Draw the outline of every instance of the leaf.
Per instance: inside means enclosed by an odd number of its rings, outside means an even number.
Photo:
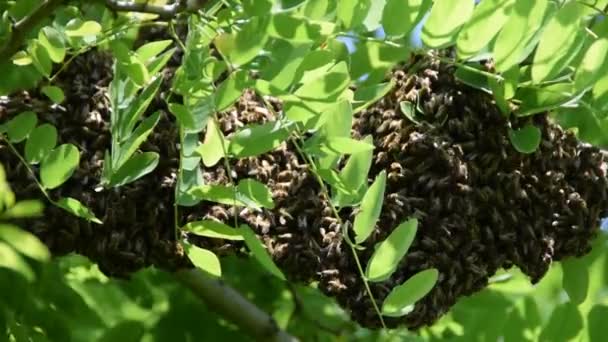
[[[185,244],[184,248],[189,258],[196,267],[214,276],[219,277],[222,275],[220,262],[217,256],[211,251],[206,249],[200,248],[194,245],[189,244]]]
[[[190,129],[194,129],[196,124],[194,118],[193,114],[191,112],[188,107],[182,104],[174,103],[168,103],[168,107],[170,111],[178,120],[179,124],[185,128]]]
[[[275,205],[274,204],[271,191],[265,185],[254,179],[247,178],[240,181],[237,186],[237,190],[241,201],[246,203],[250,206],[258,207],[262,207],[270,209],[273,209]]]
[[[233,73],[219,85],[215,94],[215,101],[216,111],[219,112],[223,111],[234,104],[234,103],[241,95],[244,89],[250,85],[249,79],[246,71],[240,70]]]
[[[102,221],[98,219],[90,209],[76,199],[68,197],[61,197],[58,201],[54,202],[55,205],[76,216],[87,220],[97,224],[102,224]]]
[[[46,50],[51,60],[56,63],[61,63],[64,59],[66,54],[66,50],[64,41],[61,33],[54,28],[49,26],[46,26],[41,29],[38,34],[38,40],[40,43]]]
[[[348,29],[353,28],[361,24],[365,18],[367,13],[370,6],[370,0],[338,0],[337,3],[337,17],[339,22],[345,31],[348,31]]]
[[[548,322],[543,328],[538,341],[571,341],[577,336],[583,327],[583,319],[577,307],[571,303],[565,303],[559,305],[554,309]]]
[[[10,142],[14,143],[18,143],[22,141],[28,137],[37,124],[38,120],[36,113],[31,111],[27,111],[19,114],[6,123],[7,132],[8,136]]]
[[[201,157],[205,166],[210,167],[214,166],[219,160],[225,156],[225,151],[228,147],[229,142],[225,138],[219,127],[217,127],[215,120],[208,120],[207,129],[204,142],[195,150]]]
[[[578,305],[584,302],[587,296],[589,287],[589,267],[587,258],[573,258],[571,257],[561,261],[562,271],[563,269],[562,282],[563,287],[572,303]]]
[[[353,195],[355,190],[351,190],[346,186],[345,182],[337,171],[333,169],[318,169],[317,172],[321,178],[333,188],[337,193],[341,193],[349,195]]]
[[[324,76],[335,64],[335,59],[332,53],[326,50],[315,50],[306,54],[297,68],[294,78],[299,83],[304,84]]]
[[[608,315],[608,306],[600,304],[595,304],[591,309],[588,314],[587,318],[588,326],[587,330],[589,339],[588,342],[602,342],[605,338],[605,329],[606,325],[605,320]]]
[[[525,116],[545,111],[556,108],[570,101],[574,98],[573,87],[572,83],[568,82],[561,83],[556,83],[541,87],[535,86],[528,86],[520,87],[515,94],[514,98],[518,100],[521,104],[516,113],[517,116]]]
[[[123,141],[132,131],[137,122],[146,110],[156,94],[162,82],[162,77],[156,77],[153,81],[148,84],[144,89],[128,107],[124,112],[119,115],[120,120],[116,126],[119,141]],[[112,134],[114,134],[114,126],[113,130]]]
[[[414,304],[425,296],[431,291],[438,279],[438,273],[437,269],[431,268],[417,273],[402,284],[393,288],[384,301],[382,307],[382,313],[384,316],[395,317],[399,317],[407,314],[413,310]]]
[[[150,76],[147,67],[142,63],[136,55],[130,54],[128,62],[119,64],[120,66],[128,76],[130,80],[134,82],[136,85],[141,86],[145,85],[149,80]],[[162,78],[161,76],[157,78]]]
[[[188,193],[200,199],[223,204],[229,205],[246,206],[240,199],[232,186],[216,185],[211,185],[205,184],[193,188],[188,191]]]
[[[41,161],[40,174],[40,178],[42,183],[46,189],[53,189],[59,186],[69,179],[79,165],[80,158],[80,154],[78,150],[74,145],[68,144],[63,144],[50,151]]]
[[[132,320],[126,320],[124,321],[120,321],[111,327],[103,331],[103,335],[96,340],[96,342],[104,342],[127,341],[141,341],[141,340],[146,332],[146,328],[143,322]]]
[[[322,137],[317,143],[307,145],[305,142],[304,151],[316,155],[324,156],[330,154],[337,154],[337,155],[357,153],[374,149],[374,145],[361,141],[345,137],[331,137],[323,139]]]
[[[0,239],[4,240],[7,243],[19,253],[37,261],[44,262],[50,260],[50,253],[45,245],[34,235],[13,225],[2,224],[0,227]],[[0,242],[0,246],[5,245]],[[0,259],[0,265],[2,265],[2,261]]]
[[[148,74],[153,75],[154,75],[160,72],[162,68],[166,65],[177,50],[178,49],[174,48],[169,50],[154,58],[148,62],[147,63]]]
[[[152,59],[162,52],[174,42],[169,39],[167,40],[155,41],[147,43],[143,45],[136,50],[136,53],[140,60],[144,63]]]
[[[537,0],[533,1],[523,0],[517,0],[507,21],[498,35],[494,44],[493,53],[495,60],[495,66],[498,71],[505,71],[520,63],[525,57],[524,50],[530,40],[542,25],[544,16],[549,6],[549,0]]]
[[[267,28],[270,21],[269,15],[261,17],[251,17],[248,22],[244,24],[238,32],[231,34],[218,35],[215,40],[216,46],[223,55],[228,57],[229,61],[236,66],[241,66],[246,64],[256,57],[262,49],[268,40]]]
[[[62,89],[56,86],[43,86],[41,89],[42,93],[44,94],[55,103],[59,104],[63,102],[65,98],[64,93]]]
[[[403,115],[410,121],[416,124],[421,124],[419,123],[421,122],[416,119],[416,106],[414,103],[407,101],[401,101],[399,105],[400,105],[400,110]]]
[[[457,42],[457,50],[459,58],[466,59],[474,56],[486,46],[490,43],[490,42],[498,33],[509,18],[509,13],[515,0],[483,0],[475,8],[471,17],[466,23],[458,35]]]
[[[28,53],[31,58],[33,64],[36,69],[44,76],[49,77],[52,71],[52,61],[46,49],[38,41],[34,41],[33,43],[28,46]]]
[[[517,151],[521,153],[528,154],[535,152],[540,144],[541,138],[541,132],[539,128],[533,125],[529,124],[519,129],[515,130],[509,129],[509,138],[513,146]]]
[[[33,61],[32,58],[27,52],[23,51],[19,51],[12,57],[12,61],[15,65],[22,66],[26,66],[32,64]]]
[[[424,0],[388,0],[383,10],[382,21],[382,25],[386,34],[389,36],[402,36],[409,33],[416,25],[419,18],[419,15],[423,8]]]
[[[243,237],[248,248],[251,252],[256,260],[269,272],[280,279],[285,280],[286,279],[282,272],[276,265],[266,250],[253,231],[249,226],[245,225],[241,225],[239,229]]]
[[[434,48],[442,48],[454,43],[457,35],[460,29],[469,19],[473,12],[475,0],[440,0],[435,1],[428,18],[423,27],[421,37],[424,44],[429,47]]]
[[[563,7],[559,9],[555,16],[551,18],[544,29],[535,53],[532,68],[532,82],[537,83],[551,79],[567,66],[582,46],[583,41],[582,37],[583,31],[581,27],[581,22],[585,7],[577,2],[567,2]]]
[[[355,235],[355,242],[359,244],[366,240],[370,236],[374,229],[377,221],[379,219],[384,199],[384,194],[386,183],[386,172],[384,169],[376,178],[363,197],[359,211],[355,218],[353,228]]]
[[[574,86],[577,92],[579,92],[592,85],[608,72],[608,38],[600,38],[593,42],[586,52],[576,71],[574,79]]]
[[[101,32],[101,25],[94,21],[83,21],[77,18],[74,18],[67,23],[65,27],[65,34],[69,37],[80,37],[87,36],[96,35]]]
[[[395,228],[388,237],[377,246],[368,263],[365,274],[366,278],[370,281],[382,281],[388,279],[396,269],[410,247],[415,237],[417,230],[418,220],[414,218],[401,223],[397,228]]]
[[[22,257],[6,244],[1,242],[0,243],[0,268],[5,268],[13,271],[22,275],[27,281],[31,282],[35,279],[35,275],[31,267],[24,261]]]
[[[158,164],[159,160],[159,154],[155,152],[144,152],[135,155],[127,161],[117,170],[113,174],[110,181],[110,185],[114,187],[118,187],[132,182],[148,174],[154,170]]]
[[[243,240],[243,236],[241,235],[240,230],[217,221],[211,220],[203,220],[201,221],[191,222],[180,228],[184,231],[200,236],[230,240],[238,241]]]
[[[350,82],[350,78],[348,72],[348,68],[346,62],[340,62],[334,66],[321,76],[304,84],[293,93],[302,99],[321,100],[328,101],[335,100],[348,86]]]
[[[44,207],[40,201],[36,200],[23,200],[16,203],[12,206],[8,208],[5,212],[0,214],[0,217],[5,218],[17,218],[38,217],[42,215]]]
[[[313,21],[303,17],[297,17],[289,13],[278,13],[272,15],[268,29],[269,36],[287,40],[290,42],[303,43],[311,43],[322,37],[331,34],[334,30],[335,24],[329,22],[317,21]]]
[[[357,192],[366,186],[369,171],[371,167],[373,156],[373,149],[361,152],[352,154],[343,168],[340,173],[340,177],[344,182],[346,188],[354,192]],[[361,198],[354,195],[354,196],[344,192],[338,192],[332,201],[336,206],[341,207],[355,203]],[[362,141],[372,145],[373,139],[371,135],[367,135]]]
[[[356,90],[354,94],[353,109],[352,108],[354,114],[366,108],[372,104],[376,102],[382,98],[395,86],[395,82],[391,79],[392,81],[360,88]]]
[[[285,124],[279,121],[262,124],[246,126],[238,131],[231,137],[228,152],[233,156],[237,158],[241,158],[254,156],[262,154],[272,150],[280,145],[288,138],[295,125],[289,124]]]
[[[152,132],[160,119],[160,111],[157,111],[152,115],[144,119],[131,134],[126,141],[117,147],[117,151],[116,162],[112,166],[113,169],[120,169],[124,163],[127,162]]]

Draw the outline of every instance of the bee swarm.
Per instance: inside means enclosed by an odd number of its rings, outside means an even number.
[[[433,290],[405,317],[387,319],[387,325],[416,328],[433,323],[460,298],[483,289],[497,269],[517,266],[536,283],[543,277],[552,261],[587,253],[600,221],[607,212],[606,157],[601,150],[579,142],[572,133],[563,131],[545,115],[505,120],[488,95],[463,85],[454,78],[454,69],[427,56],[424,69],[411,75],[404,65],[390,75],[397,85],[383,99],[355,115],[352,134],[355,139],[372,134],[375,147],[370,180],[385,169],[388,177],[381,217],[371,237],[364,244],[366,249],[358,252],[364,266],[377,243],[385,239],[396,226],[412,216],[420,220],[417,237],[396,272],[386,281],[370,284],[375,298],[380,303],[392,289],[423,269],[434,267],[439,270],[439,281]],[[81,151],[81,166],[67,183],[50,193],[52,197],[71,196],[88,205],[105,224],[97,226],[48,205],[44,218],[18,222],[38,235],[57,256],[74,251],[91,257],[107,275],[124,276],[150,264],[169,270],[190,266],[174,235],[174,189],[179,158],[177,126],[159,98],[148,111],[163,110],[161,121],[141,150],[160,152],[161,158],[156,170],[138,181],[116,189],[98,189],[104,152],[110,145],[107,87],[111,73],[111,59],[102,53],[90,52],[75,59],[57,81],[66,94],[65,106],[51,106],[37,90],[0,100],[0,122],[23,110],[36,110],[41,121],[53,123],[60,131],[60,143],[74,143]],[[190,208],[180,208],[179,224],[210,217],[232,225],[234,218],[252,227],[289,280],[305,282],[318,281],[320,290],[333,297],[363,326],[378,327],[380,323],[358,273],[352,254],[342,237],[341,228],[317,181],[290,141],[261,156],[229,161],[235,179],[254,178],[266,184],[272,191],[275,209],[256,211],[205,202]],[[271,99],[272,110],[251,91],[246,91],[233,108],[219,114],[221,130],[228,136],[246,124],[274,121],[282,105]],[[0,161],[7,170],[10,183],[19,199],[42,197],[27,171],[5,145],[0,144]],[[515,151],[508,138],[508,128],[517,128],[531,122],[543,131],[540,148],[530,155]],[[188,236],[189,240],[223,255],[242,251],[242,243]],[[210,168],[202,168],[206,184],[229,184],[231,176],[221,162]],[[424,114],[419,125],[408,120],[400,111],[400,101],[418,102]],[[356,212],[347,208],[340,211],[341,219],[350,225]]]

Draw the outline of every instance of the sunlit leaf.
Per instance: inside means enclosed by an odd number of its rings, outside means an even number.
[[[389,82],[381,83],[357,89],[354,94],[353,108],[353,112],[356,113],[366,108],[377,101],[383,97],[393,88],[395,84],[393,80]]]
[[[272,198],[272,194],[266,185],[254,179],[249,178],[239,181],[237,186],[237,190],[241,201],[246,203],[250,206],[257,207],[262,207],[270,209],[274,209],[274,203]]]
[[[267,28],[270,21],[269,15],[261,17],[251,17],[248,22],[242,26],[237,33],[218,35],[215,41],[217,47],[223,55],[228,57],[229,61],[233,64],[239,66],[246,64],[258,55],[268,40]]]
[[[110,185],[114,187],[118,187],[132,182],[148,174],[154,170],[158,164],[159,160],[159,155],[155,152],[145,152],[136,154],[128,160],[117,170],[113,174],[110,181]]]
[[[30,233],[15,226],[4,224],[0,225],[0,239],[3,240],[19,253],[28,257],[42,262],[50,260],[50,253],[47,248],[37,237]]]
[[[44,207],[40,201],[36,200],[23,200],[16,203],[12,206],[7,209],[4,213],[0,214],[0,217],[7,218],[18,218],[37,217],[42,215]]]
[[[349,84],[350,80],[348,72],[348,68],[345,62],[340,62],[334,66],[321,76],[304,84],[299,88],[298,88],[294,94],[299,97],[304,99],[325,100],[327,101],[336,99]]]
[[[243,236],[241,235],[240,230],[233,227],[227,225],[223,223],[212,220],[203,220],[201,221],[191,222],[180,228],[184,231],[200,236],[230,240],[237,240],[235,241],[243,240]]]
[[[171,40],[163,40],[157,41],[149,42],[143,45],[136,50],[137,55],[142,62],[146,62],[150,60],[158,55],[171,45],[174,42]]]
[[[320,21],[313,21],[303,17],[297,17],[287,13],[280,13],[272,15],[268,29],[268,34],[272,37],[280,38],[288,40],[291,42],[312,42],[318,39],[322,36],[331,34],[333,31],[335,26],[333,23]]]
[[[136,124],[151,102],[158,91],[162,81],[162,77],[156,77],[153,81],[148,84],[143,90],[121,115],[119,115],[120,120],[116,126],[116,133],[114,133],[114,126],[112,134],[118,134],[118,137],[121,141],[127,138],[131,133]]]
[[[216,111],[220,112],[231,106],[241,95],[244,89],[251,84],[246,71],[241,70],[233,73],[219,85],[215,94],[215,101]]]
[[[334,155],[351,154],[375,149],[374,146],[365,142],[346,137],[331,137],[319,139],[317,143],[304,145],[304,151],[316,155],[322,156],[334,154]]]
[[[225,156],[225,152],[228,148],[229,143],[225,138],[219,127],[218,128],[215,120],[208,120],[207,129],[203,143],[195,150],[201,157],[205,166],[208,167],[214,166],[219,160]]]
[[[562,83],[556,83],[541,87],[532,86],[520,87],[515,94],[514,98],[520,102],[521,104],[516,112],[516,115],[521,116],[525,116],[556,108],[572,100],[575,94],[573,92],[573,85],[567,81]]]
[[[191,195],[195,196],[200,199],[213,202],[229,205],[233,205],[246,206],[239,198],[235,188],[231,186],[217,185],[213,185],[205,184],[193,188],[188,191]]]
[[[101,220],[99,220],[89,208],[76,199],[68,197],[64,197],[53,203],[57,206],[78,217],[80,217],[97,224],[102,224]]]
[[[353,229],[355,233],[355,242],[359,244],[366,240],[371,235],[380,216],[384,199],[384,194],[386,183],[386,172],[384,169],[376,178],[363,197],[359,210],[354,220]]]
[[[38,120],[36,113],[31,111],[27,111],[19,114],[6,123],[6,128],[8,136],[10,142],[15,143],[21,142],[28,137],[37,124]]]
[[[196,267],[201,269],[214,276],[219,277],[222,275],[220,262],[218,258],[212,251],[198,247],[194,245],[189,244],[185,244],[184,248],[189,258]]]
[[[355,192],[360,192],[359,190],[364,188],[367,184],[368,174],[371,167],[373,156],[373,150],[368,150],[352,154],[344,167],[340,172],[340,178],[344,181],[346,189]],[[336,206],[340,207],[356,203],[361,198],[356,195],[352,195],[340,191],[334,195],[332,202],[334,202]],[[371,135],[365,137],[362,141],[372,145],[373,139]]]
[[[157,111],[152,115],[144,119],[124,142],[117,147],[116,161],[113,165],[113,169],[118,169],[131,158],[131,157],[152,132],[154,128],[160,120],[160,111]]]
[[[62,89],[56,86],[43,86],[41,89],[42,93],[43,93],[56,104],[59,104],[63,102],[65,98],[65,96]]]
[[[438,48],[445,47],[454,43],[457,35],[461,28],[469,19],[473,12],[475,0],[439,0],[435,1],[428,18],[423,26],[421,38],[425,45],[432,48]]]
[[[400,262],[407,252],[415,237],[417,230],[418,221],[414,218],[404,222],[394,229],[388,237],[377,246],[367,265],[365,275],[369,281],[382,281],[390,277],[397,268]]]
[[[404,283],[393,288],[384,301],[382,307],[382,314],[391,317],[399,317],[407,314],[413,310],[414,304],[425,296],[431,291],[438,279],[438,270],[433,268],[418,272]]]
[[[276,265],[258,238],[249,226],[245,225],[241,225],[239,229],[242,235],[249,250],[250,250],[254,257],[266,270],[280,279],[284,280],[286,279],[282,272]]]
[[[357,26],[361,24],[365,18],[370,4],[370,0],[339,0],[337,3],[337,16],[340,23],[342,27],[346,30]]]
[[[0,268],[5,268],[13,271],[17,273],[22,275],[26,280],[31,281],[35,280],[35,275],[32,269],[22,257],[12,248],[8,245],[0,241]]]
[[[43,47],[46,48],[48,54],[51,60],[56,63],[61,63],[64,59],[66,54],[66,50],[64,41],[61,33],[54,28],[49,26],[46,26],[41,29],[38,34],[38,40]]]
[[[185,128],[189,128],[191,129],[195,127],[194,117],[190,110],[186,106],[182,104],[176,103],[168,103],[168,107],[171,113],[175,115],[178,120],[179,124]]]
[[[77,18],[74,18],[67,23],[66,27],[65,34],[70,37],[81,37],[86,36],[95,35],[101,32],[101,25],[94,21],[83,21]]]
[[[575,85],[575,89],[578,91],[582,91],[589,86],[592,85],[608,72],[608,38],[600,38],[592,43],[586,52],[582,60],[578,66],[576,72],[574,79]]]
[[[541,132],[539,128],[533,125],[529,124],[517,130],[509,130],[509,138],[513,146],[518,152],[527,154],[535,152],[540,144],[541,138]]]
[[[40,178],[43,185],[48,189],[52,189],[58,187],[70,178],[78,166],[80,159],[80,154],[78,150],[74,145],[68,144],[63,144],[50,151],[41,161],[40,174]]]
[[[238,131],[230,138],[229,153],[235,157],[240,158],[258,155],[272,150],[277,147],[289,137],[290,133],[294,126],[290,124],[286,124],[279,121],[262,124],[246,126]]]

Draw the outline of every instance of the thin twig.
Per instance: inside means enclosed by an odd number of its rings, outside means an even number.
[[[29,32],[52,13],[58,7],[66,0],[47,0],[28,15],[13,25],[12,30],[5,44],[0,49],[0,61],[4,61],[8,60],[17,52],[18,52]]]
[[[24,158],[10,142],[4,136],[0,135],[0,140],[3,140],[11,150],[15,156],[19,159],[21,163],[27,170],[41,191],[48,201],[54,204],[55,202],[51,199],[44,186],[40,182],[36,176],[35,172],[33,171],[28,162],[26,162]]]

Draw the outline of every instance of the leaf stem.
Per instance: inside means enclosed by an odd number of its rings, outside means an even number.
[[[4,141],[11,150],[15,156],[19,159],[22,164],[28,171],[35,182],[41,191],[48,201],[54,204],[55,203],[50,197],[48,193],[44,187],[37,178],[35,173],[30,166],[25,160],[22,156],[12,144],[2,135],[0,135],[0,139]]]

